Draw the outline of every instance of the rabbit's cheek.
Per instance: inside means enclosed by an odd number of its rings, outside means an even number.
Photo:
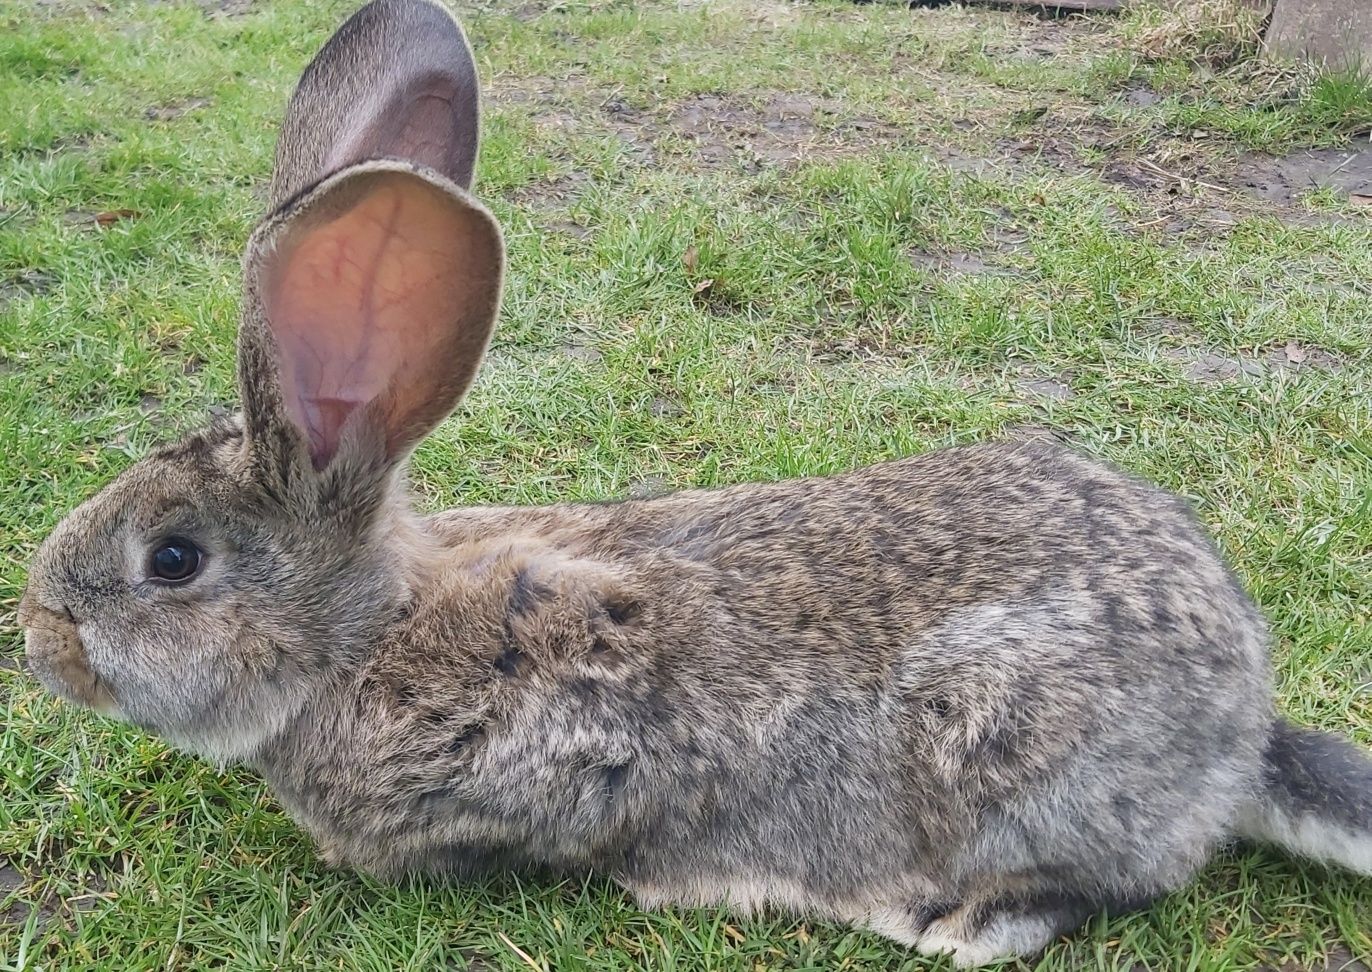
[[[108,686],[93,670],[75,625],[53,616],[26,629],[26,653],[31,670],[50,691],[73,702],[107,714],[117,714],[117,706]]]

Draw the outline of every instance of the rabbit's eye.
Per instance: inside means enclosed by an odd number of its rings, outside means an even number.
[[[200,550],[192,542],[178,538],[173,538],[166,541],[154,550],[151,560],[151,572],[156,579],[169,582],[182,582],[190,579],[198,572],[203,558]]]

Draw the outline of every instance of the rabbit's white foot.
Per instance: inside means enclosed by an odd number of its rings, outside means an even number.
[[[1057,923],[1046,917],[1001,915],[992,919],[975,932],[968,933],[957,916],[933,921],[914,946],[922,955],[950,954],[956,968],[969,968],[1034,954],[1048,945],[1059,931]]]
[[[1098,905],[1087,897],[1051,892],[974,898],[952,907],[936,902],[915,907],[905,913],[907,924],[901,935],[889,924],[873,923],[870,927],[912,945],[923,955],[950,955],[956,968],[969,968],[1033,955],[1041,951],[1060,935],[1075,929],[1098,910]]]

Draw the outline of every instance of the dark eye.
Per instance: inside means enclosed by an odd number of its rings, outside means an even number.
[[[198,572],[203,558],[200,549],[192,542],[179,538],[173,538],[164,542],[153,551],[151,562],[151,573],[157,579],[168,582],[182,582],[190,579]]]

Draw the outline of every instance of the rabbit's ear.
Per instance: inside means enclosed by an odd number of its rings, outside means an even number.
[[[254,449],[293,466],[303,444],[315,471],[323,470],[342,452],[361,468],[390,468],[451,411],[470,384],[486,348],[498,310],[503,262],[502,236],[493,217],[467,193],[447,181],[393,162],[368,162],[331,176],[253,234],[245,263],[245,313],[240,340],[240,380],[250,441]]]
[[[305,70],[290,101],[277,144],[270,205],[275,209],[334,172],[367,159],[400,159],[431,168],[462,188],[471,189],[478,145],[479,97],[477,74],[470,49],[458,23],[446,10],[429,0],[373,0],[345,22]]]
[[[345,480],[359,469],[388,470],[452,409],[471,382],[491,334],[499,302],[504,253],[499,226],[469,194],[477,149],[478,101],[475,67],[462,31],[450,14],[430,0],[374,0],[344,24],[305,71],[289,106],[278,144],[272,195],[275,211],[254,232],[245,259],[245,301],[239,351],[239,377],[249,441],[259,471],[289,482],[336,464]]]

